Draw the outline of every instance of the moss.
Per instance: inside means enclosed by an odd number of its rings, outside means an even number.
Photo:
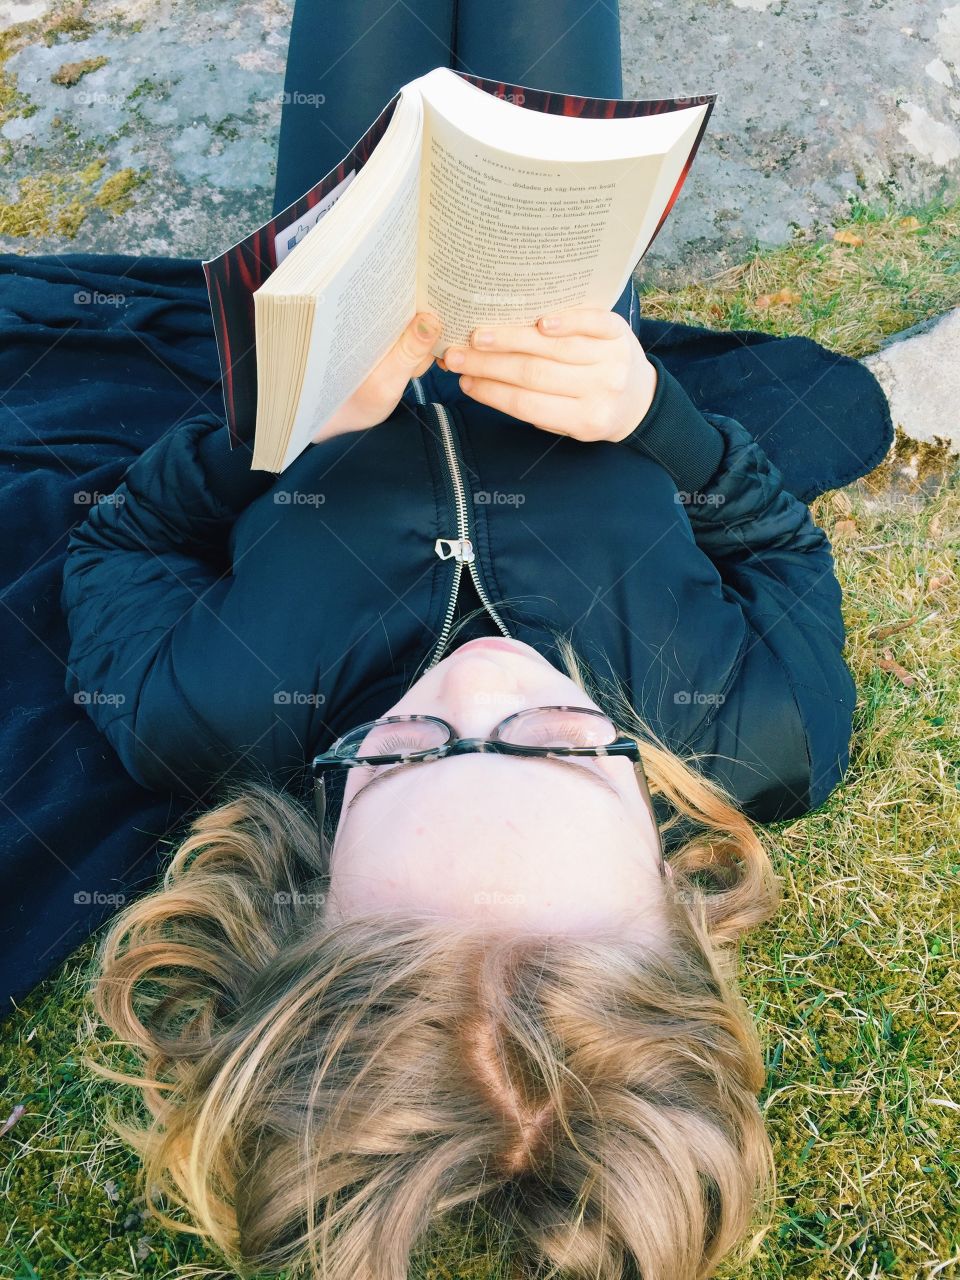
[[[85,186],[89,186],[100,179],[102,171],[106,164],[106,159],[102,157],[97,157],[79,173],[79,180]]]
[[[125,102],[130,103],[135,103],[139,98],[152,97],[156,97],[162,90],[162,86],[150,78],[146,78],[138,83],[126,96]]]
[[[28,100],[18,91],[16,79],[6,71],[6,63],[17,47],[9,30],[0,32],[0,124],[22,111]]]
[[[109,59],[103,55],[74,62],[64,63],[51,77],[51,82],[66,87],[71,87],[77,84],[83,76],[99,69],[108,63]]]
[[[235,117],[229,116],[216,122],[211,128],[211,133],[216,136],[228,141],[233,141],[241,136],[241,132],[237,125],[229,123]]]
[[[20,179],[18,199],[7,203],[0,203],[0,234],[22,238],[39,237],[52,233],[73,238],[94,206],[114,215],[125,212],[132,206],[131,193],[146,180],[147,174],[140,174],[130,168],[123,169],[106,180],[95,195],[90,196],[90,191],[99,178],[106,163],[104,158],[98,156],[76,174],[52,173]]]
[[[72,6],[66,11],[52,18],[44,27],[43,36],[44,41],[47,46],[54,44],[59,38],[64,37],[72,41],[78,41],[86,39],[94,32],[93,24],[83,15],[83,4]]]
[[[69,203],[58,211],[55,225],[57,233],[68,237],[73,238],[87,217],[87,207],[75,196]]]
[[[117,214],[127,211],[132,205],[131,193],[146,181],[147,173],[140,173],[128,167],[111,176],[106,180],[94,199],[96,205],[112,213]]]
[[[19,199],[10,203],[0,203],[0,233],[16,237],[41,236],[48,233],[50,214],[56,200],[56,184],[48,179],[37,177],[30,177],[19,180]]]

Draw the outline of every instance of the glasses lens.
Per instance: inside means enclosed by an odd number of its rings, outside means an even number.
[[[390,721],[378,721],[359,726],[341,739],[336,748],[338,755],[352,757],[377,756],[426,752],[441,746],[449,740],[449,734],[444,727],[431,721],[398,718]]]
[[[543,748],[593,747],[613,744],[618,735],[614,724],[604,715],[587,709],[571,708],[535,708],[515,715],[504,724],[498,736],[501,741],[520,746],[533,746]]]

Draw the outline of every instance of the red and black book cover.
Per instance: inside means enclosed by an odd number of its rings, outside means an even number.
[[[254,294],[284,258],[348,186],[383,137],[399,98],[398,92],[342,161],[292,204],[215,259],[203,263],[220,361],[224,401],[231,445],[253,439],[256,421],[257,389]],[[652,236],[651,244],[666,220],[690,171],[716,100],[715,94],[654,100],[622,100],[576,96],[531,88],[456,71],[462,78],[482,90],[524,108],[550,114],[594,118],[623,118],[659,114],[705,104],[704,119],[677,183]]]

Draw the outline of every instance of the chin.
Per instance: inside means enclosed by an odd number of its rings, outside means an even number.
[[[546,661],[538,651],[527,643],[517,639],[497,635],[476,638],[456,647],[448,657],[454,656],[462,652],[517,654],[533,655],[541,661]]]

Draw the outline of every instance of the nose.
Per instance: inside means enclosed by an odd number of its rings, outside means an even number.
[[[488,653],[464,651],[445,673],[441,691],[441,696],[451,721],[456,724],[462,736],[484,736],[501,720],[526,705],[519,676],[511,655],[504,653]]]

